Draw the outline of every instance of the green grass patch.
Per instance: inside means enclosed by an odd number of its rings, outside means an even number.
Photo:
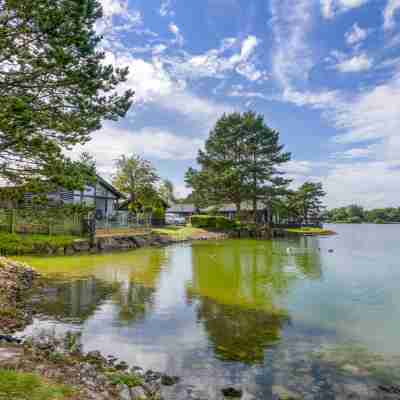
[[[168,236],[176,240],[186,240],[198,236],[204,235],[207,231],[200,228],[196,228],[188,225],[189,226],[182,227],[174,226],[170,226],[163,228],[152,229],[152,233],[163,235]]]
[[[24,235],[5,233],[0,233],[0,255],[19,255],[39,253],[44,253],[51,249],[54,251],[61,248],[71,245],[78,237],[59,235],[61,236],[35,235],[28,234]]]
[[[290,233],[306,235],[317,235],[315,236],[322,235],[333,235],[337,233],[331,230],[320,228],[309,228],[305,227],[303,228],[292,228],[286,229],[286,232]]]
[[[70,398],[74,394],[74,390],[70,387],[65,385],[58,385],[49,383],[43,380],[37,374],[21,373],[9,370],[0,369],[0,400],[61,400]]]
[[[119,373],[110,373],[109,376],[110,380],[113,385],[125,385],[129,387],[134,387],[139,386],[144,384],[144,383],[143,379],[137,376],[129,374]]]

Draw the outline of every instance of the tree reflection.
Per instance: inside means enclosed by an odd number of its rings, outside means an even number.
[[[119,305],[119,320],[127,324],[137,321],[143,320],[148,312],[152,309],[155,290],[154,288],[136,284],[130,281],[121,286],[114,296],[114,301]]]
[[[54,279],[47,281],[45,293],[40,302],[36,306],[38,312],[45,315],[54,317],[56,319],[63,321],[83,322],[91,316],[100,305],[106,301],[117,288],[118,285],[107,283],[92,277],[88,277],[84,279],[66,281],[62,281]]]
[[[318,252],[305,250],[297,253],[288,251],[288,242],[270,241],[253,241],[241,240],[222,243],[194,245],[192,251],[192,266],[193,272],[192,283],[188,290],[188,297],[195,297],[199,299],[197,312],[198,318],[204,325],[217,357],[224,360],[241,361],[247,363],[263,362],[265,349],[279,341],[282,326],[290,319],[287,310],[283,307],[285,296],[291,285],[301,277],[317,280],[321,275],[321,266]]]

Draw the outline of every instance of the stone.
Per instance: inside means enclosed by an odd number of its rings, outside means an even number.
[[[131,399],[132,400],[146,400],[147,398],[147,396],[145,391],[141,386],[137,386],[130,389]]]
[[[396,394],[400,395],[400,386],[394,385],[379,385],[378,388],[380,390],[383,392],[391,394]]]
[[[163,375],[161,378],[161,384],[165,386],[170,386],[174,385],[178,383],[180,379],[179,377],[173,376]]]
[[[64,248],[64,254],[68,256],[71,255],[75,254],[75,251],[73,247],[72,246],[68,246]]]
[[[300,394],[295,393],[284,387],[279,385],[276,385],[272,386],[272,393],[280,400],[300,400],[301,398]]]
[[[226,397],[235,398],[241,398],[243,394],[243,392],[241,389],[237,389],[233,387],[226,387],[228,388],[224,388],[221,390],[223,395]]]
[[[120,400],[132,400],[131,393],[131,392],[130,388],[126,385],[121,385],[121,387],[119,390],[119,396]]]
[[[88,241],[86,240],[75,240],[72,245],[75,251],[78,252],[88,252],[90,249],[90,245]]]

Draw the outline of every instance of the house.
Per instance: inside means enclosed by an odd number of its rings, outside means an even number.
[[[48,197],[50,201],[61,202],[64,204],[78,204],[95,207],[96,218],[100,219],[107,216],[111,216],[117,208],[118,201],[126,196],[121,193],[113,186],[100,176],[98,174],[96,184],[86,186],[83,191],[75,190],[67,190],[61,189],[56,192],[49,193]],[[31,196],[33,194],[26,194],[24,198]]]
[[[188,204],[190,203],[186,204],[175,204],[167,209],[166,212],[168,214],[172,214],[176,216],[185,218],[187,220],[193,215],[198,213],[198,209],[197,208],[194,204]]]
[[[119,200],[126,197],[98,174],[96,184],[86,186],[84,190],[68,190],[61,188],[56,191],[48,193],[47,197],[50,203],[57,204],[80,205],[95,206],[96,218],[100,219],[107,216],[111,216],[117,208],[117,204]],[[22,203],[27,204],[31,203],[34,195],[33,193],[29,192],[24,194]],[[10,186],[7,190],[11,190]]]
[[[224,216],[230,219],[235,219],[237,216],[237,208],[235,204],[231,203],[227,203],[217,206],[211,206],[201,210],[202,212],[207,213],[213,212],[219,215]],[[257,223],[266,223],[269,219],[269,215],[268,206],[264,202],[258,201],[257,204]],[[245,201],[241,203],[241,217],[247,217],[253,221],[253,203],[250,201]]]

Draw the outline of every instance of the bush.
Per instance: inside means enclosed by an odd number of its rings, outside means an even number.
[[[236,225],[236,222],[222,216],[198,215],[194,215],[191,219],[191,223],[193,227],[211,229],[224,230],[228,230],[235,229]]]
[[[0,255],[15,255],[48,253],[48,249],[55,251],[58,249],[62,249],[72,244],[77,237],[71,236],[59,236],[37,235],[23,235],[4,233],[0,233]]]
[[[164,219],[165,215],[165,212],[163,208],[154,208],[152,212],[152,215],[153,219],[157,220],[161,220]]]

